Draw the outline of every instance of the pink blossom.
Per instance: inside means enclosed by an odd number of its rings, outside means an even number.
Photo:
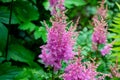
[[[51,9],[52,7],[51,14],[54,15],[57,13],[57,9],[59,9],[61,11],[65,10],[64,4],[64,0],[49,0],[50,5]]]
[[[92,36],[92,40],[94,43],[101,44],[105,44],[107,39],[106,35],[107,33],[107,29],[105,29],[106,24],[107,25],[101,18],[100,22],[95,16],[93,19],[94,27],[95,25],[94,31]]]
[[[40,58],[42,58],[42,60],[45,64],[46,66],[50,65],[50,66],[54,67],[54,70],[57,70],[61,68],[61,62],[62,60],[67,61],[70,59],[72,59],[75,53],[74,51],[73,53],[73,48],[75,41],[73,38],[74,33],[71,31],[66,31],[66,24],[61,22],[57,22],[53,21],[53,25],[52,27],[48,29],[48,39],[47,44],[41,47],[42,49],[42,54],[39,55]]]
[[[108,44],[105,46],[104,47],[101,51],[101,54],[104,56],[109,53],[112,47],[112,44]]]
[[[103,74],[99,72],[96,71],[96,70],[98,66],[98,65],[93,64],[95,63],[86,62],[82,63],[80,59],[77,59],[74,63],[70,63],[65,69],[64,74],[62,76],[64,80],[102,80],[107,76],[112,76],[108,74]],[[100,75],[102,76],[97,76]]]
[[[98,7],[97,14],[101,16],[105,19],[106,17],[107,11],[107,7],[105,10],[104,6],[105,0],[102,0],[102,1],[99,8]]]
[[[49,0],[50,6],[51,7],[56,6],[57,5],[59,0]]]
[[[101,4],[97,11],[97,14],[93,17],[93,21],[94,31],[92,37],[93,44],[94,43],[101,44],[105,44],[107,39],[107,34],[106,36],[107,32],[107,27],[106,29],[107,23],[105,21],[106,16],[107,12],[107,9],[104,9],[104,2],[106,1],[102,0]]]

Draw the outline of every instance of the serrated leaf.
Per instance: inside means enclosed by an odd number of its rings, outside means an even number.
[[[0,50],[4,51],[3,50],[5,49],[7,40],[8,31],[6,27],[1,23],[0,24],[0,47],[1,45]]]
[[[39,18],[39,14],[36,6],[32,5],[30,2],[26,1],[23,1],[19,0],[15,2],[14,3],[14,11],[17,16],[18,19],[23,22],[27,22],[31,21],[36,20]]]
[[[24,22],[26,23],[21,24],[18,28],[22,30],[29,30],[31,33],[31,31],[35,30],[36,26],[36,25],[31,22]]]
[[[21,45],[17,44],[13,44],[9,46],[9,50],[7,59],[9,60],[12,59],[16,61],[22,62],[26,63],[31,66],[32,64],[33,66],[34,54],[32,52],[25,48]]]
[[[43,27],[41,27],[37,29],[34,33],[35,40],[36,39],[42,38],[42,39],[45,43],[47,40],[47,33],[45,28]]]
[[[34,37],[35,39],[39,39],[41,37],[42,33],[39,29],[39,27],[34,33]]]

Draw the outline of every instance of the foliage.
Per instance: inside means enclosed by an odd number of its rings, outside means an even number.
[[[15,76],[20,72],[20,69],[14,66],[13,65],[12,67],[10,62],[7,62],[3,64],[0,63],[0,69],[1,67],[0,75],[0,79],[3,80],[9,80],[7,79],[12,80],[16,77]]]
[[[113,50],[112,48],[113,52],[115,52],[112,56],[119,58],[120,58],[120,35],[119,37],[120,33],[120,22],[119,24],[120,20],[120,13],[119,11],[113,19],[113,23],[111,23],[111,28],[109,30],[113,32],[115,34],[111,37],[114,39],[114,47]],[[117,3],[118,7],[118,9],[120,5]],[[120,61],[120,60],[119,59],[119,61]]]
[[[50,11],[48,10],[52,9],[49,6],[48,0],[13,0],[13,5],[11,0],[0,0],[0,80],[47,80],[51,79],[52,80],[52,71],[51,67],[46,67],[42,64],[43,63],[38,61],[38,56],[41,52],[40,48],[39,47],[44,44],[46,44],[47,38],[47,31],[43,20],[45,20],[48,25],[48,27],[51,27],[51,24],[49,20],[50,18]],[[96,8],[98,5],[98,1],[96,0],[65,0],[65,6],[67,9],[66,15],[68,16],[67,21],[71,20],[76,21],[76,19],[79,15],[81,18],[77,28],[77,31],[81,31],[79,33],[75,47],[76,50],[80,45],[82,52],[81,50],[81,55],[84,56],[83,62],[86,61],[91,61],[91,58],[95,58],[97,56],[101,58],[96,62],[101,64],[99,66],[97,70],[97,71],[105,73],[110,73],[109,65],[110,67],[112,63],[113,65],[114,63],[117,55],[118,59],[119,63],[120,63],[120,34],[120,14],[119,10],[120,6],[120,0],[106,0],[106,4],[108,5],[108,16],[107,20],[109,28],[109,38],[108,42],[115,40],[113,48],[111,54],[108,55],[103,58],[98,54],[95,53],[92,49],[91,37],[93,30],[93,26],[91,26],[91,18],[96,12]],[[68,65],[66,63],[62,62],[62,69],[54,74],[54,75],[57,80],[62,80],[59,76],[64,72],[64,68]],[[12,11],[11,21],[11,25],[9,24],[10,16],[10,11]],[[118,78],[114,77],[112,80],[119,80]],[[109,78],[104,79],[106,80],[110,80]],[[103,45],[98,46],[101,48]],[[12,8],[12,10],[10,6],[12,4]],[[119,2],[117,3],[115,5],[115,2]],[[114,18],[112,17],[115,16]]]
[[[5,28],[4,24],[0,23],[0,42],[1,46],[0,50],[3,51],[5,49],[7,40],[8,31],[6,27]]]

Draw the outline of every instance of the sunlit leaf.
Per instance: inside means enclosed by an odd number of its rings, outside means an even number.
[[[19,26],[19,29],[24,30],[29,30],[30,32],[34,30],[36,26],[36,25],[31,22],[26,22],[22,24]]]
[[[34,33],[35,40],[36,39],[42,38],[42,39],[45,43],[47,40],[47,33],[45,28],[43,27],[41,27],[37,29]]]
[[[83,0],[74,0],[76,1],[72,0],[65,0],[65,5],[67,8],[71,8],[75,6],[82,6],[86,4],[87,3]]]

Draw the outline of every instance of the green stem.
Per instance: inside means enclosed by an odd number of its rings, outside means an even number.
[[[8,32],[6,45],[6,52],[5,56],[7,59],[8,51],[9,39],[9,29],[11,25],[12,13],[13,1],[14,0],[12,0],[10,6],[10,12],[9,21]]]

